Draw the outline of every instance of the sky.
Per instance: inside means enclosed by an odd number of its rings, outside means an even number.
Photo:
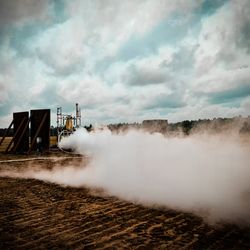
[[[145,119],[167,119],[171,122],[194,119],[221,117],[246,116],[250,115],[250,0],[129,0],[125,1],[111,0],[0,0],[0,127],[7,127],[11,121],[13,112],[26,111],[33,109],[51,109],[52,117],[52,125],[56,123],[56,107],[62,107],[64,113],[74,114],[76,101],[80,105],[82,112],[82,124],[103,124],[123,122],[140,122]]]

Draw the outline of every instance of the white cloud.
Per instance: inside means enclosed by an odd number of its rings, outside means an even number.
[[[36,54],[48,65],[49,65],[56,74],[68,74],[75,71],[78,64],[82,61],[86,62],[89,57],[89,50],[88,46],[84,44],[86,37],[85,33],[83,29],[81,31],[81,23],[78,22],[76,18],[56,25],[46,30],[33,40],[31,40],[29,45],[35,56]]]
[[[204,103],[204,110],[211,110],[206,112],[210,117],[209,112],[223,116],[228,115],[230,116],[239,112],[247,113],[243,109],[215,106],[209,107],[209,103],[205,102],[206,97],[209,102],[229,102],[240,97],[242,98],[241,102],[249,95],[250,83],[250,56],[249,45],[250,34],[245,29],[250,26],[250,2],[246,0],[240,2],[232,0],[226,3],[213,14],[202,19],[201,30],[197,42],[199,46],[196,50],[194,54],[195,63],[193,80],[190,86],[192,90],[190,94],[192,98],[201,99]],[[243,92],[245,88],[245,94]]]
[[[10,39],[5,39],[3,43],[0,47],[0,65],[1,69],[0,74],[0,104],[1,112],[3,116],[8,113],[13,111],[17,111],[28,110],[32,107],[31,103],[37,103],[45,97],[41,96],[42,91],[45,87],[49,81],[49,77],[46,73],[47,71],[46,67],[40,60],[36,58],[24,57],[19,57],[15,50],[10,46]],[[3,121],[7,121],[5,120],[10,116],[5,116]]]
[[[78,100],[83,105],[90,106],[103,105],[111,103],[117,99],[124,97],[125,91],[123,86],[119,85],[109,86],[98,77],[96,76],[87,75],[83,73],[83,74],[76,77],[66,79],[61,81],[61,88],[59,91],[59,95],[69,102],[73,100]]]
[[[174,112],[170,110],[168,114],[167,113],[167,118],[172,122],[176,122],[186,120],[210,119],[221,117],[234,117],[239,115],[240,114],[246,117],[247,116],[249,115],[249,109],[246,108],[249,107],[250,103],[250,99],[248,97],[248,101],[244,102],[240,107],[228,107],[214,104],[210,105],[200,103],[196,105],[191,106],[191,105],[184,107],[176,111],[176,109]]]
[[[89,27],[91,27],[94,32],[102,32],[101,38],[105,40],[107,37],[109,40],[108,33],[112,33],[114,35],[113,40],[117,39],[120,41],[127,38],[133,33],[143,33],[151,29],[163,19],[167,17],[172,13],[176,11],[183,13],[188,13],[198,6],[201,1],[185,0],[172,1],[170,0],[156,1],[158,2],[148,0],[146,1],[142,0],[126,1],[122,2],[110,0],[106,1],[99,0],[89,1],[74,0],[69,2],[68,3],[68,11],[71,16],[81,16]]]
[[[200,16],[194,11],[201,1],[184,0],[146,1],[139,0],[122,2],[94,0],[90,1],[73,0],[66,2],[65,20],[60,23],[52,24],[43,30],[39,29],[30,36],[25,39],[25,50],[19,47],[15,47],[15,39],[20,38],[6,33],[0,44],[0,108],[6,109],[7,106],[26,109],[45,107],[55,109],[57,105],[71,107],[75,102],[79,102],[86,116],[91,120],[96,120],[100,122],[114,121],[137,121],[146,118],[168,118],[173,121],[184,119],[203,118],[217,116],[232,116],[240,113],[247,115],[249,102],[247,94],[241,94],[245,87],[248,91],[250,75],[249,67],[250,57],[249,28],[250,24],[249,1],[245,0],[228,2],[211,14],[204,16]],[[193,14],[200,18],[196,23],[188,22],[191,26],[186,36],[181,38],[173,44],[168,42],[169,37],[152,50],[148,49],[146,54],[131,55],[130,59],[123,58],[119,53],[125,45],[130,45],[138,38],[143,46],[143,42],[154,29],[160,32],[159,26],[164,20],[169,18],[169,22],[179,22],[176,14],[172,21],[172,13],[178,13],[186,17]],[[20,21],[20,25],[24,25],[31,21],[42,20],[51,12],[47,2],[38,2],[39,10],[28,0],[24,0],[17,4],[16,9],[24,9],[15,18],[11,15],[4,22],[13,24]],[[218,94],[229,91],[229,98],[225,97],[227,103],[213,104],[213,100],[218,99]],[[232,91],[239,89],[237,103],[230,102],[232,97]],[[25,11],[31,11],[34,7],[34,13],[24,17]],[[11,0],[9,9],[15,8]],[[23,55],[25,51],[30,51],[28,55]],[[20,35],[23,30],[19,29]]]
[[[5,39],[0,47],[0,65],[1,69],[0,74],[0,106],[4,104],[9,98],[10,94],[14,89],[15,81],[15,71],[13,63],[15,59],[16,54],[14,50],[12,50],[9,46],[9,40]]]
[[[86,70],[93,70],[95,64],[99,61],[107,57],[111,57],[115,56],[119,48],[133,35],[139,36],[150,30],[161,21],[166,18],[176,11],[181,12],[186,14],[192,11],[197,6],[200,1],[183,0],[175,1],[166,0],[157,2],[151,1],[126,1],[121,4],[119,1],[80,1],[76,0],[67,2],[66,10],[70,16],[68,20],[46,30],[36,39],[32,43],[33,51],[38,53],[41,57],[47,63],[60,74],[63,72],[69,73],[70,69],[75,69],[80,62]]]
[[[250,55],[246,53],[248,49],[250,36],[246,38],[246,41],[241,40],[244,36],[245,28],[250,25],[250,2],[247,0],[242,1],[231,1],[221,7],[215,14],[203,19],[202,26],[198,41],[199,47],[195,54],[197,75],[206,74],[216,68],[229,69],[237,68],[248,65],[249,67]],[[238,43],[242,41],[242,45]]]
[[[142,88],[138,86],[132,88],[123,84],[119,83],[111,85],[96,76],[92,76],[83,74],[80,76],[66,79],[61,82],[61,88],[58,92],[59,96],[65,100],[68,103],[78,102],[86,112],[86,116],[89,118],[96,116],[96,120],[102,121],[113,120],[127,120],[138,119],[142,112],[142,111],[147,112],[146,109],[153,103],[156,105],[158,101],[165,97],[171,96],[172,92],[165,84],[151,85],[147,85]]]
[[[171,72],[165,67],[172,62],[174,55],[176,52],[176,48],[168,47],[160,47],[157,53],[148,56],[142,57],[134,58],[128,61],[118,61],[111,64],[108,68],[104,74],[104,79],[109,82],[127,84],[133,86],[144,86],[150,84],[154,84],[170,82],[169,81],[171,77]]]
[[[239,68],[237,69],[231,70],[213,69],[213,71],[209,74],[204,75],[199,78],[198,79],[194,84],[193,87],[194,85],[195,92],[212,93],[220,92],[237,88],[238,87],[249,86],[250,84],[249,80],[250,76],[250,68]]]

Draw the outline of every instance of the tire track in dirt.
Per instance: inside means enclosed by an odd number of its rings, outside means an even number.
[[[238,249],[250,249],[250,229],[231,225],[222,225],[218,227],[207,225],[202,219],[190,214],[158,207],[152,208],[120,200],[114,197],[105,196],[104,193],[83,188],[75,188],[63,187],[35,180],[27,180],[4,178],[0,178],[0,249],[100,249]]]

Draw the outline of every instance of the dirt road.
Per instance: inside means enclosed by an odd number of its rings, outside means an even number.
[[[209,226],[201,219],[191,214],[160,208],[149,208],[123,201],[113,197],[98,195],[96,191],[83,188],[70,188],[28,179],[17,179],[2,177],[0,181],[0,249],[236,249],[250,249],[250,228],[240,228],[235,225],[225,225],[218,227]],[[27,162],[14,162],[6,164],[0,164],[0,169],[16,169],[24,167]],[[53,161],[45,161],[41,160],[39,164],[43,167],[49,168],[53,165]]]

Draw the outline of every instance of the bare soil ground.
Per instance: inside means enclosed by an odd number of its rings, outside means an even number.
[[[236,249],[250,249],[250,228],[241,228],[236,225],[228,225],[212,226],[205,223],[202,219],[191,214],[160,208],[150,208],[120,200],[114,197],[104,196],[96,191],[83,188],[70,188],[31,179],[2,178],[0,180],[0,249]],[[7,163],[0,163],[0,171],[4,169],[23,169],[31,162],[21,161],[15,161]],[[53,156],[50,160],[36,160],[36,164],[43,168],[51,168],[55,164]],[[61,159],[61,166],[66,165],[72,162],[80,164],[81,158]],[[0,155],[0,162],[4,159],[21,159],[25,157],[17,157]]]

